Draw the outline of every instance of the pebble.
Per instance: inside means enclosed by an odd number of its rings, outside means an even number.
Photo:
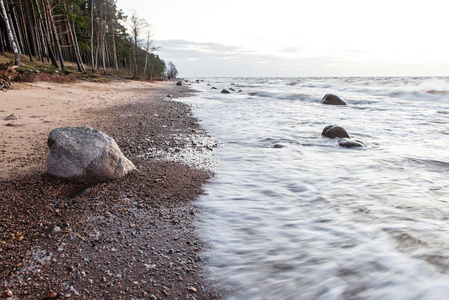
[[[7,123],[6,126],[13,127],[22,127],[23,125],[23,124],[16,122],[9,122],[11,123]]]
[[[197,289],[194,287],[188,287],[188,289],[187,290],[192,293],[197,293]]]
[[[5,120],[15,120],[19,119],[19,116],[17,114],[13,113],[12,114],[6,117]]]
[[[113,215],[109,212],[105,212],[104,215],[106,218],[109,218]]]
[[[46,297],[48,299],[56,299],[57,297],[57,293],[53,292],[49,292]]]
[[[12,291],[10,290],[5,290],[4,293],[5,296],[8,297],[12,297],[13,295]]]

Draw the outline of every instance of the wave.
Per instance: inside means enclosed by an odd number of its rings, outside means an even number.
[[[320,99],[315,98],[303,93],[297,93],[293,92],[289,93],[281,93],[262,91],[255,91],[253,92],[248,92],[249,96],[265,98],[277,99],[282,100],[297,100],[309,102],[319,102]]]
[[[422,166],[434,171],[440,172],[444,170],[449,170],[449,162],[440,160],[432,159],[425,159],[413,157],[408,157],[407,160],[411,162]]]
[[[431,77],[427,78],[408,78],[401,77],[397,78],[370,78],[371,85],[365,85],[363,81],[357,82],[356,86],[352,85],[348,85],[343,88],[349,92],[355,92],[375,96],[395,98],[403,100],[428,100],[449,103],[449,78],[445,77],[439,78],[435,78]]]

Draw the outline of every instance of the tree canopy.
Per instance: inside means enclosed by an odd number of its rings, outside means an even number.
[[[157,79],[166,76],[166,64],[157,54],[153,53],[157,48],[152,45],[150,28],[147,21],[141,18],[134,11],[128,18],[116,5],[116,0],[0,0],[0,5],[2,9],[0,16],[0,52],[14,52],[14,54],[23,54],[35,59],[51,61],[54,67],[64,70],[66,61],[75,62],[80,72],[104,73],[111,72],[119,73],[126,71],[135,77]],[[131,34],[127,32],[125,24],[130,24]]]

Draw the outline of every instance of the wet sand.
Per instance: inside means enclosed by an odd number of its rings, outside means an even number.
[[[203,276],[202,269],[207,262],[202,253],[205,246],[197,236],[195,225],[201,212],[193,200],[202,192],[201,187],[213,175],[206,169],[195,169],[181,163],[152,159],[147,149],[166,151],[192,146],[177,141],[175,146],[169,137],[174,134],[207,135],[191,115],[189,107],[169,98],[191,95],[189,87],[180,87],[172,83],[117,82],[108,84],[90,83],[63,84],[41,83],[16,85],[14,89],[2,94],[0,105],[2,127],[0,151],[0,166],[2,170],[0,185],[1,202],[0,217],[0,277],[2,297],[14,299],[66,298],[71,299],[219,299],[224,295]],[[101,130],[114,138],[124,154],[136,164],[137,170],[120,180],[89,185],[61,181],[46,175],[45,166],[48,153],[46,142],[49,130],[63,126],[90,126]],[[4,118],[12,113],[19,115],[16,126],[8,126]],[[201,151],[213,151],[208,145]]]

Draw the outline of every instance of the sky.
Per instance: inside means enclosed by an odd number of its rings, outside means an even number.
[[[278,0],[274,1],[254,0],[144,0],[118,0],[117,7],[129,15],[133,9],[150,23],[150,29],[155,45],[160,47],[158,55],[167,62],[172,61],[178,70],[180,77],[267,77],[348,76],[449,76],[449,24],[448,20],[449,0],[406,1],[400,0],[379,0],[373,1],[351,0]]]

